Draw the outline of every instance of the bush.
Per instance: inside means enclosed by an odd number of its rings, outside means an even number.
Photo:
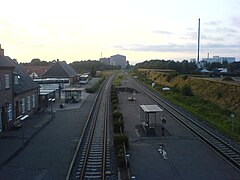
[[[117,119],[122,118],[122,113],[116,110],[113,112],[113,119]]]
[[[181,78],[184,80],[188,79],[188,75],[183,75]]]
[[[99,80],[91,87],[90,88],[86,88],[86,92],[91,93],[93,93],[97,91],[97,90],[104,80],[104,78],[103,78]]]
[[[113,129],[114,133],[118,134],[121,133],[120,129],[120,127],[123,133],[124,131],[124,124],[123,120],[114,120],[113,123]]]
[[[235,80],[231,78],[233,77],[226,76],[224,77],[223,77],[222,81],[233,81]]]
[[[190,86],[188,85],[184,85],[181,90],[181,94],[187,96],[193,96],[192,90]]]
[[[172,73],[168,73],[166,77],[166,81],[169,82],[174,78],[179,75],[178,74],[177,72],[170,72]]]
[[[128,145],[129,147],[128,136],[125,134],[114,134],[113,138],[114,136],[114,144],[117,149],[121,148],[123,145],[124,142],[127,149]]]
[[[117,157],[118,165],[120,168],[125,166],[126,162],[125,161],[125,156],[124,149],[122,148],[120,149],[119,149],[117,153]]]

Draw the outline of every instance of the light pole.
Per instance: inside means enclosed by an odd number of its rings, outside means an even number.
[[[234,132],[234,122],[235,114],[231,114],[230,116],[232,119],[232,132]]]
[[[53,104],[52,104],[55,100],[55,98],[49,98],[48,100],[51,104],[51,121],[53,118]]]
[[[164,110],[165,112],[164,107],[164,102],[165,104],[164,99],[165,98],[162,99],[163,105],[162,103],[163,111],[162,124],[163,128],[162,126],[162,134],[164,137],[164,125],[166,122],[166,120],[164,116]],[[162,91],[168,91],[171,89],[168,87],[164,87],[163,86]]]

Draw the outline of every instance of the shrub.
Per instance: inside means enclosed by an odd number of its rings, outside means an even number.
[[[123,133],[124,131],[124,124],[123,120],[114,120],[113,123],[113,129],[114,133],[118,134],[121,133],[120,129],[121,129]]]
[[[223,77],[222,81],[233,81],[235,80],[231,78],[233,77],[226,76],[224,77]]]
[[[170,72],[172,73],[168,73],[166,77],[166,81],[169,82],[174,78],[179,75],[178,74],[177,72]]]
[[[116,110],[113,112],[113,119],[117,119],[122,118],[122,113]]]
[[[188,85],[184,85],[181,90],[181,94],[187,96],[193,96],[192,90],[190,86]]]
[[[124,149],[122,148],[120,149],[118,149],[117,153],[117,157],[118,165],[120,168],[125,166],[126,162],[125,161],[125,156]]]
[[[182,78],[184,80],[188,79],[188,75],[183,75]]]
[[[126,148],[129,146],[128,137],[126,134],[114,134],[114,144],[116,148],[117,146],[117,149],[123,146],[123,143],[125,143]]]
[[[99,80],[93,85],[91,86],[93,87],[87,88],[86,87],[86,92],[91,93],[93,93],[97,91],[97,90],[104,80],[104,78],[103,78]]]

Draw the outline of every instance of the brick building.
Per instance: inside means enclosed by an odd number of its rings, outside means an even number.
[[[9,62],[8,58],[4,56],[4,50],[2,49],[0,44],[0,132],[4,131],[4,130],[8,129],[9,125],[9,124],[13,119],[13,88],[12,84],[13,76],[13,72],[14,66]]]
[[[42,78],[68,78],[70,83],[70,85],[72,85],[78,82],[78,73],[69,65],[64,61],[60,62],[62,61],[57,60],[57,62],[52,65],[42,76]]]
[[[38,104],[39,85],[33,81],[29,75],[15,62],[9,57],[4,56],[4,52],[0,45],[0,48],[0,87],[0,113],[1,111],[0,127],[1,131],[6,130],[11,128],[13,123],[17,120],[19,116],[26,115],[32,115],[36,110],[37,112]]]

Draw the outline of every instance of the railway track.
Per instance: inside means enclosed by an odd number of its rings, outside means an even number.
[[[109,146],[108,128],[109,112],[109,100],[111,83],[113,76],[110,79],[104,82],[95,100],[90,113],[86,124],[84,130],[80,139],[77,147],[72,161],[70,165],[66,179],[103,179],[111,179],[111,168]]]
[[[162,99],[157,93],[152,91],[140,83],[136,81],[131,77],[129,76],[132,81],[147,95],[155,102],[162,107],[172,116],[191,131],[202,140],[211,147],[225,159],[237,169],[240,171],[240,151],[231,145],[223,139],[217,135],[207,129],[197,122],[192,119],[176,108],[165,100]]]

